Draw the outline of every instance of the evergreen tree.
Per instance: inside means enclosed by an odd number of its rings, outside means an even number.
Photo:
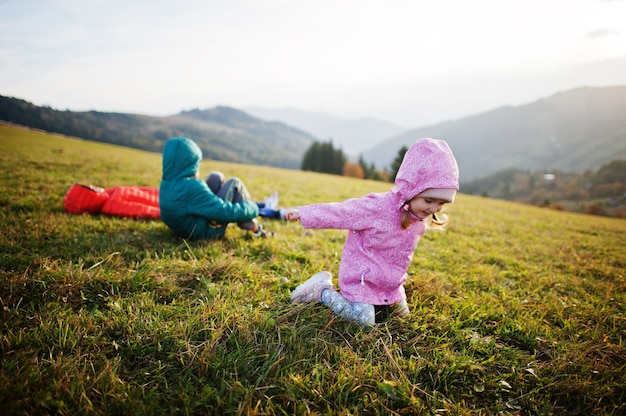
[[[359,160],[358,162],[362,169],[364,174],[364,178],[367,179],[371,179],[372,177],[372,171],[370,170],[370,166],[368,166],[364,159],[362,155],[360,155]],[[372,166],[373,168],[373,163]]]
[[[385,179],[381,173],[375,167],[373,161],[369,168],[370,176],[366,179],[370,179],[380,181],[385,181]]]
[[[301,166],[301,170],[308,171],[319,171],[319,166],[316,165],[317,161],[317,156],[320,150],[319,151],[320,146],[319,142],[314,142],[306,151],[303,157]]]
[[[328,142],[314,142],[304,154],[301,169],[305,171],[310,171],[340,175],[343,173],[344,166],[348,160],[341,149],[335,149],[330,139]]]
[[[393,162],[391,166],[391,174],[390,181],[395,183],[395,179],[402,162],[405,154],[408,150],[408,146],[404,145],[399,150],[396,157]]]

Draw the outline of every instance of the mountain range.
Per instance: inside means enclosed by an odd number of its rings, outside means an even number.
[[[346,155],[356,160],[363,152],[372,147],[407,130],[406,128],[373,117],[354,119],[340,118],[328,113],[312,112],[291,108],[282,108],[274,109],[258,107],[248,107],[243,110],[247,113],[264,120],[277,121],[294,126],[310,133],[322,141],[326,142],[331,141],[335,147],[341,148]]]
[[[626,85],[613,87],[579,88],[560,93],[522,106],[506,106],[480,114],[431,126],[412,129],[378,144],[362,154],[365,160],[373,161],[378,166],[389,166],[402,146],[408,146],[418,138],[429,137],[445,139],[453,150],[459,164],[462,181],[468,181],[509,169],[580,172],[590,169],[597,169],[607,162],[618,159],[626,159]]]
[[[305,112],[293,109],[272,110],[257,108],[245,111],[223,106],[203,110],[195,109],[164,117],[92,111],[78,112],[56,110],[49,107],[39,107],[19,98],[0,96],[0,120],[90,140],[105,142],[159,152],[169,137],[186,136],[194,139],[201,147],[205,157],[217,160],[299,169],[303,154],[314,141],[331,141],[354,159],[357,154],[380,169],[388,169],[402,147],[421,137],[444,138],[454,151],[460,167],[462,181],[468,181],[513,168],[518,169],[575,172],[598,168],[609,161],[626,158],[626,86],[609,87],[584,87],[559,93],[522,106],[506,106],[483,113],[434,125],[406,130],[401,127],[376,119],[345,120],[326,114]]]
[[[595,169],[612,160],[626,158],[626,86],[596,88],[579,88],[560,93],[522,106],[506,106],[487,112],[430,126],[399,131],[400,127],[375,119],[379,141],[368,136],[370,127],[361,120],[342,120],[338,122],[337,118],[319,113],[309,113],[292,109],[246,109],[256,116],[270,120],[279,120],[318,135],[323,132],[326,137],[331,137],[351,155],[362,155],[364,160],[374,163],[378,169],[389,168],[403,146],[408,146],[418,138],[429,137],[444,139],[449,143],[457,158],[463,181],[468,181],[510,169],[580,172],[590,169]]]

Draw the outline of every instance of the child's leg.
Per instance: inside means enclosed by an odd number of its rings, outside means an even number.
[[[250,200],[250,196],[244,184],[239,178],[234,177],[225,181],[219,190],[216,195],[226,201],[233,202],[241,202]],[[255,218],[254,220],[238,223],[237,225],[244,230],[255,231],[258,229],[258,224]]]
[[[259,216],[267,218],[282,219],[281,212],[281,210],[277,209],[273,209],[267,208],[265,203],[257,203],[257,205],[259,209]]]
[[[375,309],[374,305],[370,304],[355,302],[351,302],[346,299],[338,292],[332,289],[327,289],[322,291],[321,298],[321,302],[333,310],[334,313],[345,319],[356,322],[367,327],[375,326]]]
[[[375,318],[377,323],[385,321],[394,316],[405,316],[409,315],[408,303],[404,300],[396,304],[390,305],[375,305]]]
[[[282,219],[281,218],[280,210],[274,208],[274,206],[277,202],[278,198],[276,191],[272,195],[263,202],[256,202],[259,209],[259,214],[261,217]],[[206,177],[205,181],[213,193],[224,199],[228,197],[228,195],[221,195],[220,190],[224,185],[225,178],[221,172],[213,171]],[[231,202],[239,202],[237,201],[228,201]],[[236,195],[232,196],[236,198]]]
[[[224,183],[224,176],[221,172],[213,171],[206,177],[205,181],[213,193],[217,195],[219,191]]]
[[[408,304],[406,300],[404,300],[395,305],[395,313],[399,314],[401,316],[405,316],[409,315],[409,311]]]

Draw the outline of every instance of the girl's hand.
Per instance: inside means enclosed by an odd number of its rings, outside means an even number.
[[[285,215],[285,219],[289,221],[298,221],[300,218],[299,211],[298,209],[290,208],[291,209],[287,209]]]

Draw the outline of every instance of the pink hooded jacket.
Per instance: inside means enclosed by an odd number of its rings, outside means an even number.
[[[429,139],[418,139],[406,153],[395,180],[395,186],[386,193],[372,193],[360,198],[350,199],[340,203],[314,204],[300,207],[300,220],[303,228],[336,229],[345,229],[349,230],[343,249],[338,276],[340,292],[349,301],[380,305],[394,304],[407,299],[403,285],[406,281],[408,269],[418,242],[425,230],[425,224],[419,220],[404,231],[401,227],[402,206],[415,196],[429,188],[459,189],[458,181],[459,175],[457,163],[446,141]]]

